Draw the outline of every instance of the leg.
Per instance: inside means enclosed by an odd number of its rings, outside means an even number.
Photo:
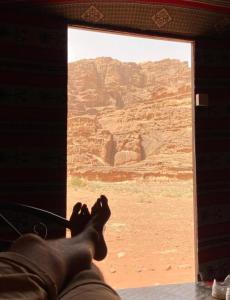
[[[103,236],[103,228],[110,216],[110,211],[107,198],[105,196],[101,196],[97,201],[95,205],[92,209],[92,213],[89,221],[83,231],[70,239],[64,239],[45,241],[38,237],[33,235],[28,235],[18,239],[12,246],[11,251],[22,255],[26,257],[31,261],[39,265],[55,282],[59,290],[61,289],[64,283],[72,278],[76,274],[85,269],[90,269],[93,257],[98,260],[102,260],[107,254],[107,248]]]
[[[82,300],[119,300],[120,298],[116,292],[108,285],[105,283],[103,275],[100,270],[96,265],[92,263],[90,268],[81,272],[79,272],[60,294],[60,299],[65,300],[75,299]],[[105,196],[101,196],[96,202],[92,208],[91,217],[86,206],[84,209],[85,211],[84,215],[88,217],[84,217],[82,213],[80,213],[80,205],[78,204],[76,205],[71,217],[72,226],[71,231],[72,236],[79,233],[79,220],[82,225],[87,218],[99,218],[100,220],[97,227],[98,228],[99,236],[97,243],[98,245],[97,250],[94,256],[95,259],[100,260],[106,256],[107,252],[107,248],[104,240],[103,233],[103,227],[106,222],[110,216],[110,211],[108,206],[108,202]]]
[[[76,275],[73,279],[59,295],[60,300],[121,300],[118,294],[109,285],[104,282],[104,278],[99,269],[97,269],[95,265],[92,265],[91,269],[82,271]]]
[[[97,232],[90,226],[81,233],[81,234],[71,239],[62,239],[46,241],[35,235],[29,234],[18,239],[11,247],[10,252],[24,257],[48,275],[53,280],[59,291],[67,280],[69,280],[77,273],[90,267],[95,251],[95,244],[98,238]]]
[[[15,299],[20,300],[24,299],[39,300],[56,300],[58,293],[66,281],[71,279],[73,275],[82,270],[89,268],[94,252],[94,245],[98,235],[94,229],[88,228],[80,236],[73,239],[64,239],[46,242],[39,237],[31,234],[22,237],[14,243],[10,251],[0,254],[0,299]]]
[[[12,299],[56,299],[57,294],[62,288],[66,284],[71,280],[74,275],[84,270],[90,270],[93,257],[97,256],[102,257],[102,251],[104,245],[101,246],[99,238],[102,234],[101,230],[108,219],[108,212],[111,213],[105,200],[100,210],[92,216],[82,233],[70,239],[63,239],[48,241],[43,241],[40,237],[30,234],[19,238],[12,246],[9,252],[0,254],[0,272],[2,276],[0,276],[0,298],[5,300],[4,295]],[[16,291],[11,290],[13,285]],[[22,276],[23,278],[23,286],[22,283]]]

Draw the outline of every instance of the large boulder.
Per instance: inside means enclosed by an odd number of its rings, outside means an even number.
[[[139,162],[141,159],[141,154],[137,152],[128,150],[122,150],[124,151],[120,151],[115,154],[114,163],[115,166],[123,165],[126,164]]]

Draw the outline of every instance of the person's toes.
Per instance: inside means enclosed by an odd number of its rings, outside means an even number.
[[[108,199],[103,195],[101,195],[100,199],[101,213],[103,217],[104,222],[106,223],[110,217],[111,216],[111,212],[108,204]]]
[[[86,204],[84,204],[81,209],[81,212],[82,220],[85,224],[85,226],[90,219],[90,213],[88,208]]]
[[[98,212],[98,208],[99,210],[101,205],[100,204],[100,198],[98,198],[95,203],[92,207],[91,210],[91,214],[94,215]]]
[[[71,236],[75,236],[79,234],[83,231],[90,219],[90,214],[87,205],[85,204],[81,205],[83,204],[79,202],[77,203],[76,203],[73,209],[73,211],[69,221],[70,226]]]
[[[88,217],[90,218],[90,213],[88,207],[86,206],[84,210],[84,214]]]
[[[82,203],[78,202],[74,205],[73,209],[73,213],[71,214],[75,213],[73,214],[79,214],[82,207]]]
[[[100,197],[101,202],[107,205],[108,205],[108,200],[106,196],[102,195]]]
[[[107,211],[109,208],[108,203],[108,199],[103,195],[101,195],[100,199],[99,197],[100,201],[99,199],[100,203],[100,207]]]
[[[87,207],[86,204],[83,204],[82,208],[81,209],[81,215],[85,215],[87,211]]]

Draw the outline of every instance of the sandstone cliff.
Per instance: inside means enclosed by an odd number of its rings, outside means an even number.
[[[191,93],[191,71],[186,62],[168,59],[156,62],[134,63],[126,63],[107,57],[82,60],[69,64],[68,115],[68,173],[93,180],[118,181],[139,178],[155,178],[164,177],[169,178],[190,179],[192,175],[192,116]]]

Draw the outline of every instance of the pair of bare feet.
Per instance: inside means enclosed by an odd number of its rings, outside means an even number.
[[[104,238],[103,233],[103,229],[106,223],[110,217],[111,213],[110,209],[108,205],[108,199],[102,194],[96,201],[92,207],[90,212],[86,204],[83,204],[79,202],[75,204],[72,214],[69,221],[70,228],[72,237],[81,234],[85,229],[89,228],[95,230],[97,233],[97,238],[95,242],[95,248],[94,259],[99,261],[105,258],[107,254],[107,247]]]

